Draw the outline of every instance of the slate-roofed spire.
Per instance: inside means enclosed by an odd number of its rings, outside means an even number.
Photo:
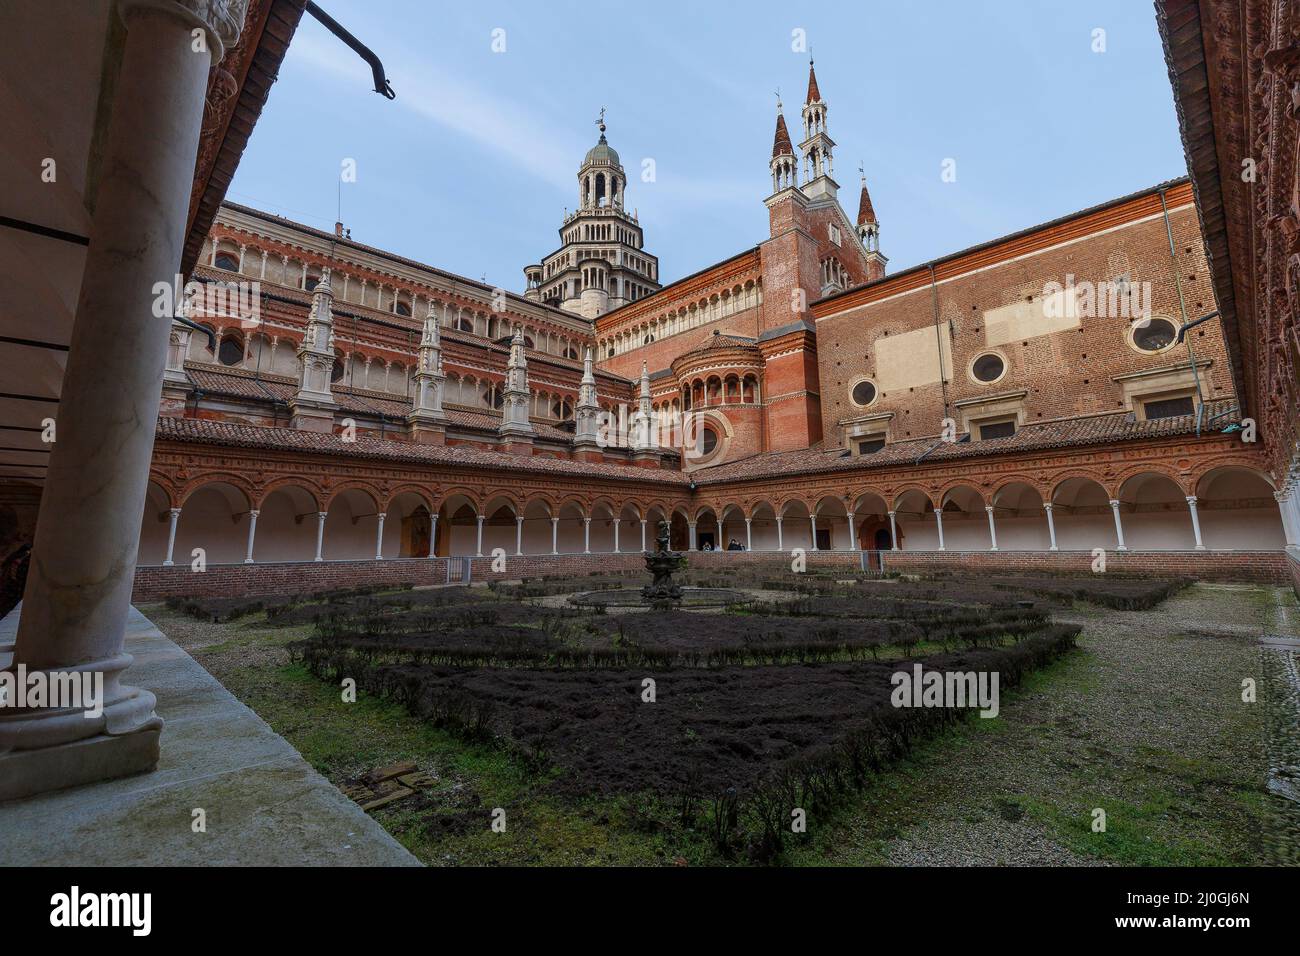
[[[797,187],[797,171],[798,165],[783,114],[782,104],[778,93],[776,127],[772,154],[769,166],[772,174],[774,194],[786,189]]]
[[[818,87],[813,60],[810,56],[808,89],[805,104],[806,105],[821,101],[821,96]]]

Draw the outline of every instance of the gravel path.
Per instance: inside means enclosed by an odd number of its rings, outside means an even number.
[[[1293,860],[1300,837],[1300,806],[1268,793],[1270,724],[1287,730],[1275,712],[1288,698],[1279,667],[1266,663],[1258,640],[1278,619],[1274,604],[1295,605],[1285,591],[1198,585],[1147,612],[1077,610],[1065,616],[1085,625],[1078,652],[1036,678],[1004,704],[1001,719],[974,723],[955,737],[926,750],[847,812],[836,815],[797,861],[807,863],[926,865],[1062,865],[1205,862],[1273,863]],[[1249,676],[1258,682],[1259,704],[1243,704],[1241,682]],[[1106,810],[1107,834],[1092,833],[1093,811]]]

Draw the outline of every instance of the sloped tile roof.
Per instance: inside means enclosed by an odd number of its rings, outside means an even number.
[[[750,479],[831,472],[867,470],[913,464],[924,454],[926,463],[1029,451],[1196,434],[1196,416],[1190,415],[1139,422],[1128,411],[1110,414],[1026,425],[1009,438],[949,443],[926,439],[892,443],[872,454],[853,458],[846,449],[813,448],[760,455],[695,471],[692,476],[699,485]],[[1241,419],[1232,400],[1206,401],[1201,434],[1210,436]],[[1209,427],[1205,421],[1223,414]]]
[[[277,450],[421,464],[458,466],[594,477],[655,483],[671,486],[685,486],[690,479],[682,473],[672,470],[519,455],[478,449],[467,445],[441,446],[361,436],[347,443],[337,435],[279,427],[269,427],[187,418],[160,417],[155,436],[159,440],[251,449]]]

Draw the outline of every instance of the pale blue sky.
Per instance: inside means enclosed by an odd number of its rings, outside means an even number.
[[[791,51],[792,30],[804,29],[815,54],[820,89],[827,103],[843,206],[856,215],[859,162],[864,162],[891,272],[1186,174],[1172,98],[1151,4],[1140,0],[1089,0],[1088,4],[1024,0],[865,0],[805,4],[666,0],[657,3],[505,2],[454,4],[407,0],[322,0],[322,6],[382,57],[398,99],[389,102],[371,90],[368,66],[305,15],[230,190],[229,198],[330,230],[334,221],[341,161],[356,159],[358,181],[342,185],[342,216],[354,239],[514,291],[523,289],[522,267],[556,248],[562,214],[577,203],[577,166],[598,135],[594,122],[600,106],[608,107],[608,136],[628,171],[627,205],[638,209],[648,251],[658,255],[666,283],[752,246],[767,237],[768,168],[778,86],[797,142],[808,55]],[[644,158],[655,159],[657,182],[639,181]],[[940,179],[944,159],[956,159],[957,182]],[[1095,28],[1105,29],[1106,52],[1092,52]],[[491,51],[495,28],[505,30],[505,53]]]

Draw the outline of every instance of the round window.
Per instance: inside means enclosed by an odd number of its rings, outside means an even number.
[[[1175,341],[1178,332],[1170,321],[1160,318],[1153,318],[1142,322],[1135,323],[1132,328],[1132,340],[1135,347],[1144,352],[1157,352],[1167,348]]]
[[[712,454],[718,444],[718,437],[716,432],[711,428],[706,427],[703,431],[702,438],[702,454],[707,455]]]
[[[877,398],[877,393],[876,388],[872,382],[863,380],[854,385],[851,392],[851,396],[854,403],[860,406],[866,406],[871,404]]]
[[[1001,378],[1005,371],[1005,362],[1000,356],[994,353],[987,353],[976,358],[971,367],[972,376],[981,383],[992,383]]]

